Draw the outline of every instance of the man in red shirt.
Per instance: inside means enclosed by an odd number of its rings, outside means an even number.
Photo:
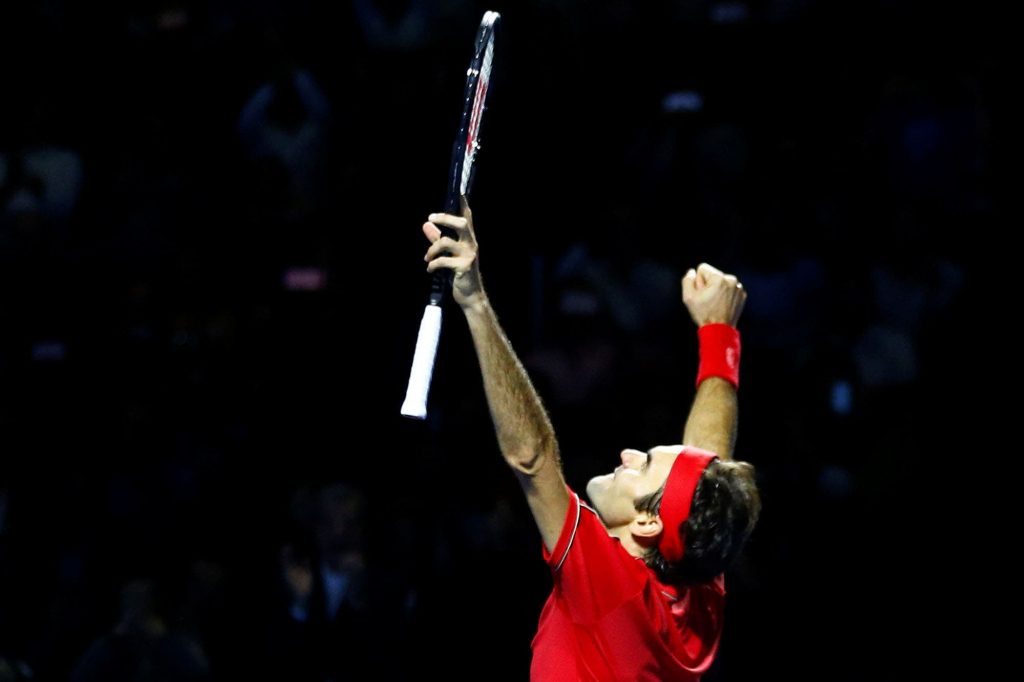
[[[541,615],[533,647],[531,681],[697,681],[713,661],[721,634],[725,591],[723,571],[738,556],[760,513],[760,501],[751,464],[732,460],[736,432],[739,353],[738,319],[747,295],[736,278],[703,263],[682,278],[683,301],[697,326],[701,358],[695,399],[683,433],[684,444],[621,452],[621,463],[612,473],[592,479],[587,486],[588,506],[565,484],[555,434],[542,404],[499,324],[482,285],[471,210],[463,200],[462,215],[432,214],[422,228],[431,244],[425,256],[430,272],[444,267],[453,271],[453,296],[466,317],[472,335],[501,452],[518,477],[543,540],[543,554],[552,571],[554,587]],[[453,229],[458,239],[442,236],[439,224]]]

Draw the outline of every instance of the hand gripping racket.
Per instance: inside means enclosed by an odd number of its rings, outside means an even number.
[[[468,70],[461,121],[454,145],[445,208],[446,213],[457,215],[459,211],[459,196],[464,195],[468,197],[474,176],[476,155],[479,149],[479,133],[489,87],[494,53],[495,30],[500,19],[498,12],[489,11],[484,14],[476,36],[474,55]],[[427,413],[426,405],[440,334],[442,315],[442,303],[446,293],[451,287],[452,274],[450,270],[439,270],[433,275],[429,299],[420,326],[405,399],[400,414],[411,418],[424,419]],[[439,226],[448,236],[456,237],[449,227]]]

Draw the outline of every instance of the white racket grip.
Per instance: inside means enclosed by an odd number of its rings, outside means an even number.
[[[405,400],[400,411],[403,416],[424,420],[427,413],[426,403],[431,381],[440,334],[442,317],[441,306],[428,304],[425,309],[419,330]]]

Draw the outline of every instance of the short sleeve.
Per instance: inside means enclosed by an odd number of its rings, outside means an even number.
[[[565,560],[568,550],[573,543],[579,522],[582,505],[580,497],[569,488],[570,500],[558,541],[552,551],[548,552],[546,546],[542,545],[543,558],[553,570],[557,571]]]
[[[630,555],[616,538],[611,536],[595,511],[581,501],[578,495],[570,490],[570,502],[561,533],[552,552],[544,551],[544,558],[553,572],[554,588],[567,608],[571,619],[578,623],[592,622],[623,604],[642,590],[648,579],[648,571],[641,560]]]

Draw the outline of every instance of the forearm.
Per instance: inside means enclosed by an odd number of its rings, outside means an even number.
[[[480,365],[486,395],[501,452],[510,465],[522,474],[531,475],[541,470],[546,462],[558,462],[558,450],[554,430],[531,381],[499,324],[496,316],[488,301],[484,300],[464,310]]]
[[[459,305],[467,320],[480,366],[487,400],[500,449],[505,459],[516,473],[547,550],[552,552],[559,538],[569,505],[569,494],[561,469],[557,444],[551,423],[524,369],[503,332],[484,292],[477,259],[477,244],[472,224],[472,212],[463,196],[460,200],[462,217],[445,214],[431,214],[423,227],[424,234],[432,243],[425,256],[429,271],[446,268],[454,272],[452,283],[453,298]],[[442,235],[439,225],[450,227],[458,236],[457,240]]]
[[[738,406],[737,391],[730,382],[718,377],[710,377],[702,381],[698,389],[686,423],[683,438],[683,443],[715,452],[723,460],[732,458],[735,445],[738,420]]]

